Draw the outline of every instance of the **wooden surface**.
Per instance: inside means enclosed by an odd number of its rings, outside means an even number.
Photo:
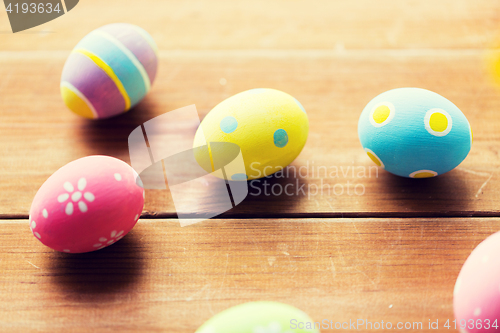
[[[27,218],[31,201],[39,187],[55,170],[74,159],[93,154],[111,155],[129,162],[127,139],[130,132],[145,121],[163,113],[194,103],[203,115],[219,102],[237,92],[254,87],[273,87],[290,93],[302,102],[308,112],[310,123],[310,134],[305,149],[292,165],[301,175],[266,179],[267,184],[292,184],[295,193],[302,184],[312,192],[289,197],[264,195],[264,181],[255,182],[246,201],[225,215],[229,217],[239,217],[257,213],[262,217],[296,216],[305,213],[335,218],[344,214],[374,216],[383,213],[408,216],[460,216],[500,214],[500,178],[496,173],[500,165],[499,153],[500,131],[498,113],[500,106],[500,91],[490,84],[482,69],[481,51],[432,51],[422,54],[418,51],[348,51],[340,53],[260,51],[258,55],[241,53],[201,51],[175,52],[162,56],[158,78],[150,94],[136,109],[121,117],[96,123],[78,118],[65,108],[59,95],[59,74],[68,52],[58,52],[49,58],[31,53],[28,59],[19,60],[17,54],[1,53],[0,77],[6,77],[2,90],[4,97],[0,100],[2,136],[0,140],[1,171],[5,178],[0,184],[0,215]],[[382,170],[378,172],[361,147],[357,132],[357,122],[361,111],[371,98],[388,89],[406,86],[426,87],[447,97],[465,112],[474,130],[474,143],[469,156],[457,169],[435,179],[411,180],[394,176]],[[169,191],[147,190],[146,212],[174,218],[175,211]],[[345,188],[344,193],[314,192],[321,184],[333,187],[338,183]],[[26,90],[20,87],[22,77],[45,84]],[[349,195],[359,183],[358,194],[364,188],[364,195]],[[358,177],[359,167],[366,171],[367,177]],[[219,82],[221,76],[228,81],[224,87]],[[330,177],[333,168],[338,168],[337,176]],[[320,167],[327,167],[329,177],[324,177],[324,170]]]
[[[217,312],[250,300],[277,300],[300,307],[314,319],[347,320],[361,318],[396,322],[452,319],[452,292],[456,276],[472,248],[500,227],[500,201],[500,91],[486,71],[486,58],[494,53],[500,39],[500,4],[497,0],[345,1],[139,1],[135,2],[84,0],[69,13],[49,23],[14,35],[0,4],[0,302],[0,332],[139,331],[191,332]],[[95,253],[76,255],[57,253],[42,245],[30,234],[27,219],[31,202],[38,188],[54,171],[72,160],[92,154],[107,154],[129,162],[127,138],[132,130],[152,117],[194,103],[202,116],[222,100],[241,91],[258,87],[276,88],[290,93],[304,105],[310,120],[310,134],[303,152],[292,164],[302,175],[267,179],[268,186],[290,184],[311,189],[309,195],[279,196],[254,195],[264,184],[255,182],[245,202],[216,219],[180,229],[169,191],[147,190],[143,218],[129,235],[115,245]],[[474,144],[468,158],[455,170],[433,179],[412,180],[395,177],[380,169],[376,174],[357,137],[357,122],[362,109],[374,97],[385,90],[409,85],[438,92],[456,104],[468,118],[474,132]],[[68,112],[58,93],[63,63],[74,45],[91,30],[111,22],[128,22],[140,25],[151,33],[160,48],[160,68],[151,92],[133,111],[113,119],[93,123]],[[343,185],[343,194],[313,193],[315,187]],[[337,177],[318,175],[319,167],[338,168]],[[352,167],[373,171],[371,177],[352,175]],[[362,195],[351,194],[358,183],[364,190]]]
[[[3,329],[17,331],[83,332],[96,331],[192,332],[213,315],[231,306],[249,301],[272,300],[284,302],[305,310],[316,320],[326,319],[343,322],[360,318],[373,321],[418,322],[428,325],[429,319],[443,323],[452,317],[452,294],[454,283],[463,262],[477,244],[500,227],[500,218],[422,219],[358,219],[211,220],[201,224],[182,228],[173,220],[142,220],[122,241],[99,252],[73,255],[51,251],[31,236],[26,220],[2,221],[0,237],[3,252],[0,264],[0,310]]]

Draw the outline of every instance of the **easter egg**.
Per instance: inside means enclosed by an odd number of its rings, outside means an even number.
[[[398,176],[413,178],[425,178],[437,176],[452,170],[462,162],[469,153],[472,143],[472,130],[466,117],[452,102],[438,94],[425,89],[413,88],[399,88],[382,93],[370,101],[363,110],[358,123],[358,133],[361,144],[369,158],[377,165]]]
[[[157,69],[157,47],[151,36],[143,29],[134,25],[122,23],[117,23],[104,26],[89,33],[73,49],[64,66],[62,74],[60,88],[63,99],[68,108],[78,115],[88,118],[107,118],[118,115],[129,110],[141,101],[148,92],[155,78]]]
[[[318,324],[314,329],[314,323],[308,315],[296,308],[286,304],[275,302],[262,301],[242,304],[228,309],[214,316],[201,326],[195,333],[286,333],[290,332],[301,333],[319,333]]]
[[[465,262],[457,278],[453,294],[453,302],[454,314],[457,321],[457,326],[463,333],[467,332],[472,333],[499,331],[500,322],[500,232],[497,232],[486,239],[475,248]]]
[[[500,40],[497,40],[490,50],[491,51],[485,52],[484,58],[485,62],[484,67],[489,75],[491,82],[498,88],[500,88]]]
[[[295,98],[286,93],[277,90],[260,88],[244,91],[225,100],[213,108],[202,121],[195,135],[194,147],[200,147],[213,142],[236,144],[241,150],[246,172],[242,173],[226,174],[228,180],[244,181],[266,177],[282,169],[291,163],[299,154],[306,143],[309,127],[308,118],[304,108]],[[195,153],[195,157],[203,168],[210,169],[210,162],[207,168],[204,157]]]
[[[48,178],[37,192],[31,206],[29,221],[31,230],[34,236],[45,245],[60,252],[75,253],[88,252],[101,249],[116,242],[126,235],[134,226],[138,220],[142,211],[144,203],[144,192],[136,172],[126,163],[116,158],[105,156],[89,156],[71,162],[61,168]]]

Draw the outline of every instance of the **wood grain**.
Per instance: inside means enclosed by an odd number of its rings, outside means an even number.
[[[145,121],[163,113],[194,103],[202,117],[220,101],[238,92],[255,87],[271,87],[291,93],[306,107],[310,121],[310,135],[304,150],[292,165],[287,178],[275,177],[252,183],[248,196],[242,204],[227,213],[225,217],[262,217],[415,216],[496,216],[500,214],[498,177],[500,137],[498,110],[500,106],[500,90],[493,85],[484,69],[483,52],[447,51],[369,51],[321,52],[261,51],[257,52],[178,51],[162,53],[159,74],[151,92],[139,106],[121,117],[95,122],[79,118],[66,109],[59,95],[59,77],[67,52],[42,52],[0,53],[0,76],[4,78],[0,86],[0,157],[0,175],[0,214],[4,217],[27,217],[31,201],[40,185],[56,170],[74,159],[93,154],[111,155],[129,162],[127,139],[130,132]],[[360,146],[357,134],[357,122],[362,109],[374,97],[385,90],[406,86],[423,87],[438,92],[452,101],[465,113],[474,130],[474,143],[470,154],[457,169],[433,179],[411,180],[394,176],[382,170],[377,171]],[[175,211],[169,191],[147,190],[145,216],[175,217]],[[185,133],[187,137],[193,135],[197,127],[194,123]],[[274,195],[288,185],[288,194]],[[209,200],[205,194],[199,192],[199,201]],[[222,77],[226,80],[225,86],[218,83]]]
[[[271,300],[292,304],[308,313],[315,320],[345,321],[359,319],[390,322],[423,322],[423,333],[429,320],[439,320],[442,333],[444,321],[453,319],[452,294],[455,280],[464,261],[477,244],[500,229],[500,117],[500,91],[485,69],[485,59],[500,42],[500,3],[496,0],[379,0],[321,0],[149,1],[85,0],[64,16],[25,32],[12,35],[6,14],[0,4],[0,332],[192,332],[217,312],[248,301]],[[302,154],[291,164],[300,174],[254,182],[244,202],[218,219],[180,228],[169,190],[147,190],[143,218],[125,239],[98,252],[76,255],[55,252],[38,242],[30,233],[27,219],[32,199],[40,186],[56,170],[74,159],[93,154],[110,155],[129,162],[127,139],[130,132],[150,118],[194,103],[202,117],[221,101],[241,91],[258,87],[278,88],[296,97],[306,108],[310,122],[310,135]],[[377,174],[359,144],[356,123],[365,104],[385,90],[407,86],[426,88],[447,97],[465,113],[474,131],[474,145],[467,159],[455,170],[433,179],[411,180],[393,176],[381,169]],[[58,90],[63,64],[73,46],[91,30],[111,22],[130,22],[149,30],[160,49],[160,71],[149,95],[133,110],[117,118],[92,123],[73,114],[64,106]],[[298,194],[265,195],[288,185]],[[202,192],[193,194],[202,204],[211,197]],[[370,177],[359,177],[358,168],[373,172]],[[188,139],[197,129],[193,124],[185,133]],[[331,188],[341,185],[345,191],[333,193]]]
[[[172,0],[128,1],[125,7],[120,0],[99,1],[95,0],[85,0],[64,16],[38,27],[13,35],[10,28],[6,12],[0,6],[0,50],[70,50],[87,33],[103,25],[115,22],[126,22],[139,25],[150,32],[162,50],[191,49],[333,49],[430,48],[482,48],[490,46],[499,33],[500,6],[497,0],[430,0],[392,1],[348,0],[334,1],[324,0],[310,1],[306,0],[252,1],[241,0],[231,1],[218,0],[208,1],[193,0],[185,1]]]
[[[500,218],[463,219],[411,219],[287,219],[213,220],[182,228],[174,220],[142,220],[121,242],[97,252],[73,255],[53,251],[40,243],[32,236],[25,220],[0,221],[0,330],[20,332],[110,332],[115,331],[192,332],[213,315],[227,308],[247,301],[270,300],[288,303],[305,311],[315,320],[347,321],[360,318],[373,321],[412,322],[445,321],[452,318],[452,291],[460,268],[474,247],[489,235],[500,228]]]

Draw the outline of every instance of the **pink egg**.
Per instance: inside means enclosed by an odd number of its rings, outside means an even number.
[[[454,312],[456,320],[456,328],[463,332],[473,333],[480,332],[493,332],[499,330],[500,324],[500,232],[497,232],[478,245],[472,252],[461,269],[455,285],[454,294]]]
[[[136,182],[138,176],[131,166],[116,158],[105,156],[89,156],[71,162],[61,168],[48,178],[38,191],[31,206],[29,222],[33,235],[45,245],[57,251],[71,253],[80,253],[98,250],[110,245],[124,237],[134,226],[138,220],[142,211],[144,203],[144,190],[140,185],[140,179]]]

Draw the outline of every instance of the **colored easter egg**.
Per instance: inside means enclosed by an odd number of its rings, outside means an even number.
[[[500,323],[500,232],[497,232],[486,239],[475,248],[465,262],[457,278],[453,294],[453,302],[454,314],[457,321],[457,328],[463,333],[474,333],[498,331]]]
[[[485,68],[490,78],[492,83],[498,88],[500,88],[500,42],[498,39],[492,46],[490,50],[485,52],[484,61],[485,59]]]
[[[31,230],[34,236],[45,245],[60,252],[75,253],[88,252],[101,249],[116,242],[126,235],[134,226],[138,220],[142,211],[144,203],[144,191],[136,172],[126,163],[116,158],[105,156],[89,156],[71,162],[61,168],[48,178],[37,192],[31,206],[29,221]]]
[[[319,333],[318,326],[314,327],[314,323],[308,315],[296,308],[286,304],[275,302],[262,301],[242,304],[228,309],[214,316],[201,326],[195,333],[286,333],[290,332],[301,333]]]
[[[62,74],[60,87],[63,100],[70,110],[81,116],[94,119],[112,117],[127,111],[141,101],[148,92],[156,76],[158,59],[157,54],[157,47],[151,36],[143,29],[134,25],[122,23],[105,25],[89,33],[73,49],[64,66]]]
[[[201,147],[211,142],[232,143],[240,147],[246,173],[226,174],[227,180],[250,180],[265,177],[279,171],[291,163],[299,154],[306,143],[309,127],[308,118],[304,108],[295,98],[286,93],[277,90],[260,88],[244,91],[225,100],[213,108],[202,121],[195,135],[194,147]],[[210,173],[210,164],[206,166],[206,158],[195,153],[196,160]]]
[[[363,110],[358,123],[358,133],[362,146],[369,158],[379,166],[396,175],[411,178],[424,178],[437,176],[452,170],[462,162],[469,153],[472,143],[472,132],[469,122],[460,109],[447,99],[432,91],[416,88],[400,88],[385,92],[372,99]]]

